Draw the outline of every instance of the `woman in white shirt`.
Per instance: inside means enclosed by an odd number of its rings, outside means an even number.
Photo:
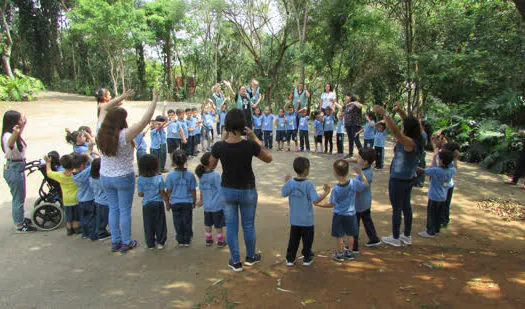
[[[336,98],[335,94],[332,90],[332,86],[328,83],[326,83],[325,86],[324,91],[321,95],[321,100],[319,106],[320,110],[324,113],[326,108],[329,107],[333,108],[334,102],[335,104]]]

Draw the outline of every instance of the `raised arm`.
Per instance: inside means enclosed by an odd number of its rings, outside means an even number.
[[[230,82],[225,80],[225,81],[222,82],[227,86],[227,87],[230,91],[233,96],[237,95],[236,94],[234,90],[232,89],[231,84]]]
[[[377,105],[373,107],[373,111],[378,114],[383,115],[383,119],[387,127],[392,133],[398,142],[402,144],[407,152],[412,152],[415,146],[415,142],[410,138],[404,135],[397,126],[390,116],[387,117],[385,109],[381,106]]]
[[[131,142],[148,124],[151,120],[156,108],[159,95],[154,87],[152,90],[153,96],[152,101],[147,109],[143,115],[140,121],[134,124],[128,129],[127,128],[125,137],[127,142]]]
[[[107,110],[113,107],[120,106],[124,100],[129,98],[134,94],[134,90],[130,89],[131,90],[128,90],[120,96],[111,100],[107,103],[100,105],[100,112],[99,116],[98,121],[99,122],[103,121],[107,112]]]

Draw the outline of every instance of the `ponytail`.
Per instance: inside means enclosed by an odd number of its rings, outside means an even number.
[[[207,168],[209,168],[210,161],[209,163],[209,161],[211,156],[211,152],[207,152],[201,156],[200,164],[196,167],[195,172],[196,176],[197,175],[200,179],[204,173],[205,173]]]

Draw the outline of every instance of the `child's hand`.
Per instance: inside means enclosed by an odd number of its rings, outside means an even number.
[[[12,132],[18,134],[16,135],[20,135],[20,134],[22,130],[21,128],[18,124],[16,125],[12,128]]]
[[[417,172],[420,174],[424,174],[425,171],[426,170],[420,167],[417,167]]]
[[[379,105],[374,105],[372,109],[373,111],[374,112],[381,115],[384,115],[386,112],[385,108]]]
[[[285,177],[284,181],[285,183],[289,181],[292,177],[290,174],[287,174]]]
[[[254,141],[258,139],[257,138],[253,131],[250,128],[246,127],[245,126],[245,131],[247,139],[250,140]]]
[[[43,158],[46,163],[51,163],[52,159],[47,155],[46,154]]]
[[[328,184],[324,184],[323,187],[323,189],[325,193],[329,193],[331,189],[331,188]]]
[[[362,173],[362,169],[356,166],[353,168],[355,172],[359,175],[362,175],[363,171]]]

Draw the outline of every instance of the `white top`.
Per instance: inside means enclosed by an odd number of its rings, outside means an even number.
[[[131,141],[130,143],[126,142],[125,135],[126,129],[122,129],[119,134],[118,148],[116,156],[106,156],[101,154],[101,162],[100,175],[107,177],[118,177],[127,175],[134,172],[133,163],[134,156],[133,155],[133,144]]]
[[[331,101],[332,99],[335,103],[336,98],[334,92],[327,92],[329,93],[323,92],[321,95],[321,101],[322,99],[321,108],[323,108],[324,109],[328,107],[332,107],[332,103]]]
[[[26,155],[25,151],[26,147],[23,148],[21,152],[20,150],[19,152],[16,141],[11,149],[8,145],[8,141],[12,134],[13,133],[6,132],[2,137],[2,142],[4,147],[5,153],[5,159],[8,160],[24,160],[26,159]]]

